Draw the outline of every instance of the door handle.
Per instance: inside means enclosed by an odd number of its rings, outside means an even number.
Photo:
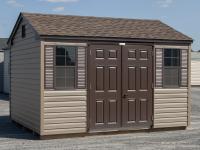
[[[123,94],[123,98],[127,98],[128,94]]]

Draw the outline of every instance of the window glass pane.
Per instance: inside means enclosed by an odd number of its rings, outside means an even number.
[[[65,57],[63,56],[56,56],[56,66],[65,66]]]
[[[65,67],[56,67],[56,77],[59,78],[65,78]]]
[[[74,78],[75,76],[75,67],[66,67],[66,78]]]
[[[180,50],[176,49],[165,49],[164,52],[164,66],[180,66],[180,57],[179,59],[180,55]]]
[[[65,56],[65,48],[63,47],[57,46],[56,49],[56,55],[61,55]]]
[[[172,57],[172,50],[170,49],[165,49],[164,52],[164,57]]]
[[[172,51],[172,57],[179,57],[180,50],[175,49],[173,50]]]
[[[75,88],[75,81],[74,83],[75,79],[76,78],[66,78],[66,84],[67,88]]]
[[[65,78],[56,78],[56,83],[55,83],[57,88],[65,88]]]
[[[172,65],[171,62],[171,58],[164,58],[164,65],[167,66],[171,66]]]
[[[75,86],[75,67],[67,67],[66,70],[66,87],[69,88],[74,88]]]
[[[179,85],[179,69],[177,68],[165,68],[164,71],[164,77],[163,82],[165,87],[178,87]]]
[[[178,63],[180,63],[179,59],[175,58],[172,58],[172,65],[170,66],[179,66],[180,64]]]
[[[69,66],[75,66],[76,54],[76,47],[66,47],[66,65]]]

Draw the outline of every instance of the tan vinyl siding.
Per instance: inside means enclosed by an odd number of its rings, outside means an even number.
[[[14,37],[10,55],[11,55],[11,118],[15,121],[32,130],[40,134],[40,41],[35,38],[36,36],[34,31],[25,19],[23,19]],[[24,38],[21,37],[21,26],[26,24],[26,37]]]
[[[87,99],[87,91],[85,90],[64,91],[46,91],[48,90],[44,91],[44,118],[43,131],[43,135],[59,134],[78,133],[84,133],[88,130],[86,130],[87,126],[87,105],[86,107]]]
[[[196,60],[192,60],[191,63],[191,85],[194,86],[200,86],[200,61]]]
[[[188,90],[187,88],[171,89],[164,89],[158,88],[154,90],[154,128],[172,127],[187,126],[188,106]]]

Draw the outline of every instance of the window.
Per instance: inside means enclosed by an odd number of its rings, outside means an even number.
[[[55,88],[60,89],[74,89],[76,85],[75,86],[75,81],[76,63],[76,53],[77,47],[69,46],[56,46],[55,71]]]
[[[164,49],[164,58],[163,75],[163,86],[166,87],[179,87],[180,83],[180,50],[178,49]]]
[[[22,38],[25,38],[26,36],[26,26],[24,25],[22,25],[22,30],[21,35],[22,33]]]

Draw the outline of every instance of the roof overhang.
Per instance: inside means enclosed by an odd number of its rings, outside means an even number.
[[[40,35],[40,38],[43,40],[48,40],[52,41],[57,40],[71,40],[88,41],[100,41],[117,42],[129,42],[146,43],[164,43],[181,44],[186,44],[184,45],[192,44],[193,42],[193,40],[176,40],[160,39],[136,39],[130,38],[108,37],[92,37],[86,36],[88,37],[84,36],[66,36],[50,35]]]
[[[13,29],[12,30],[12,31],[9,37],[7,43],[9,47],[11,40],[15,34],[22,20],[23,20],[22,13],[20,13],[16,22]]]

